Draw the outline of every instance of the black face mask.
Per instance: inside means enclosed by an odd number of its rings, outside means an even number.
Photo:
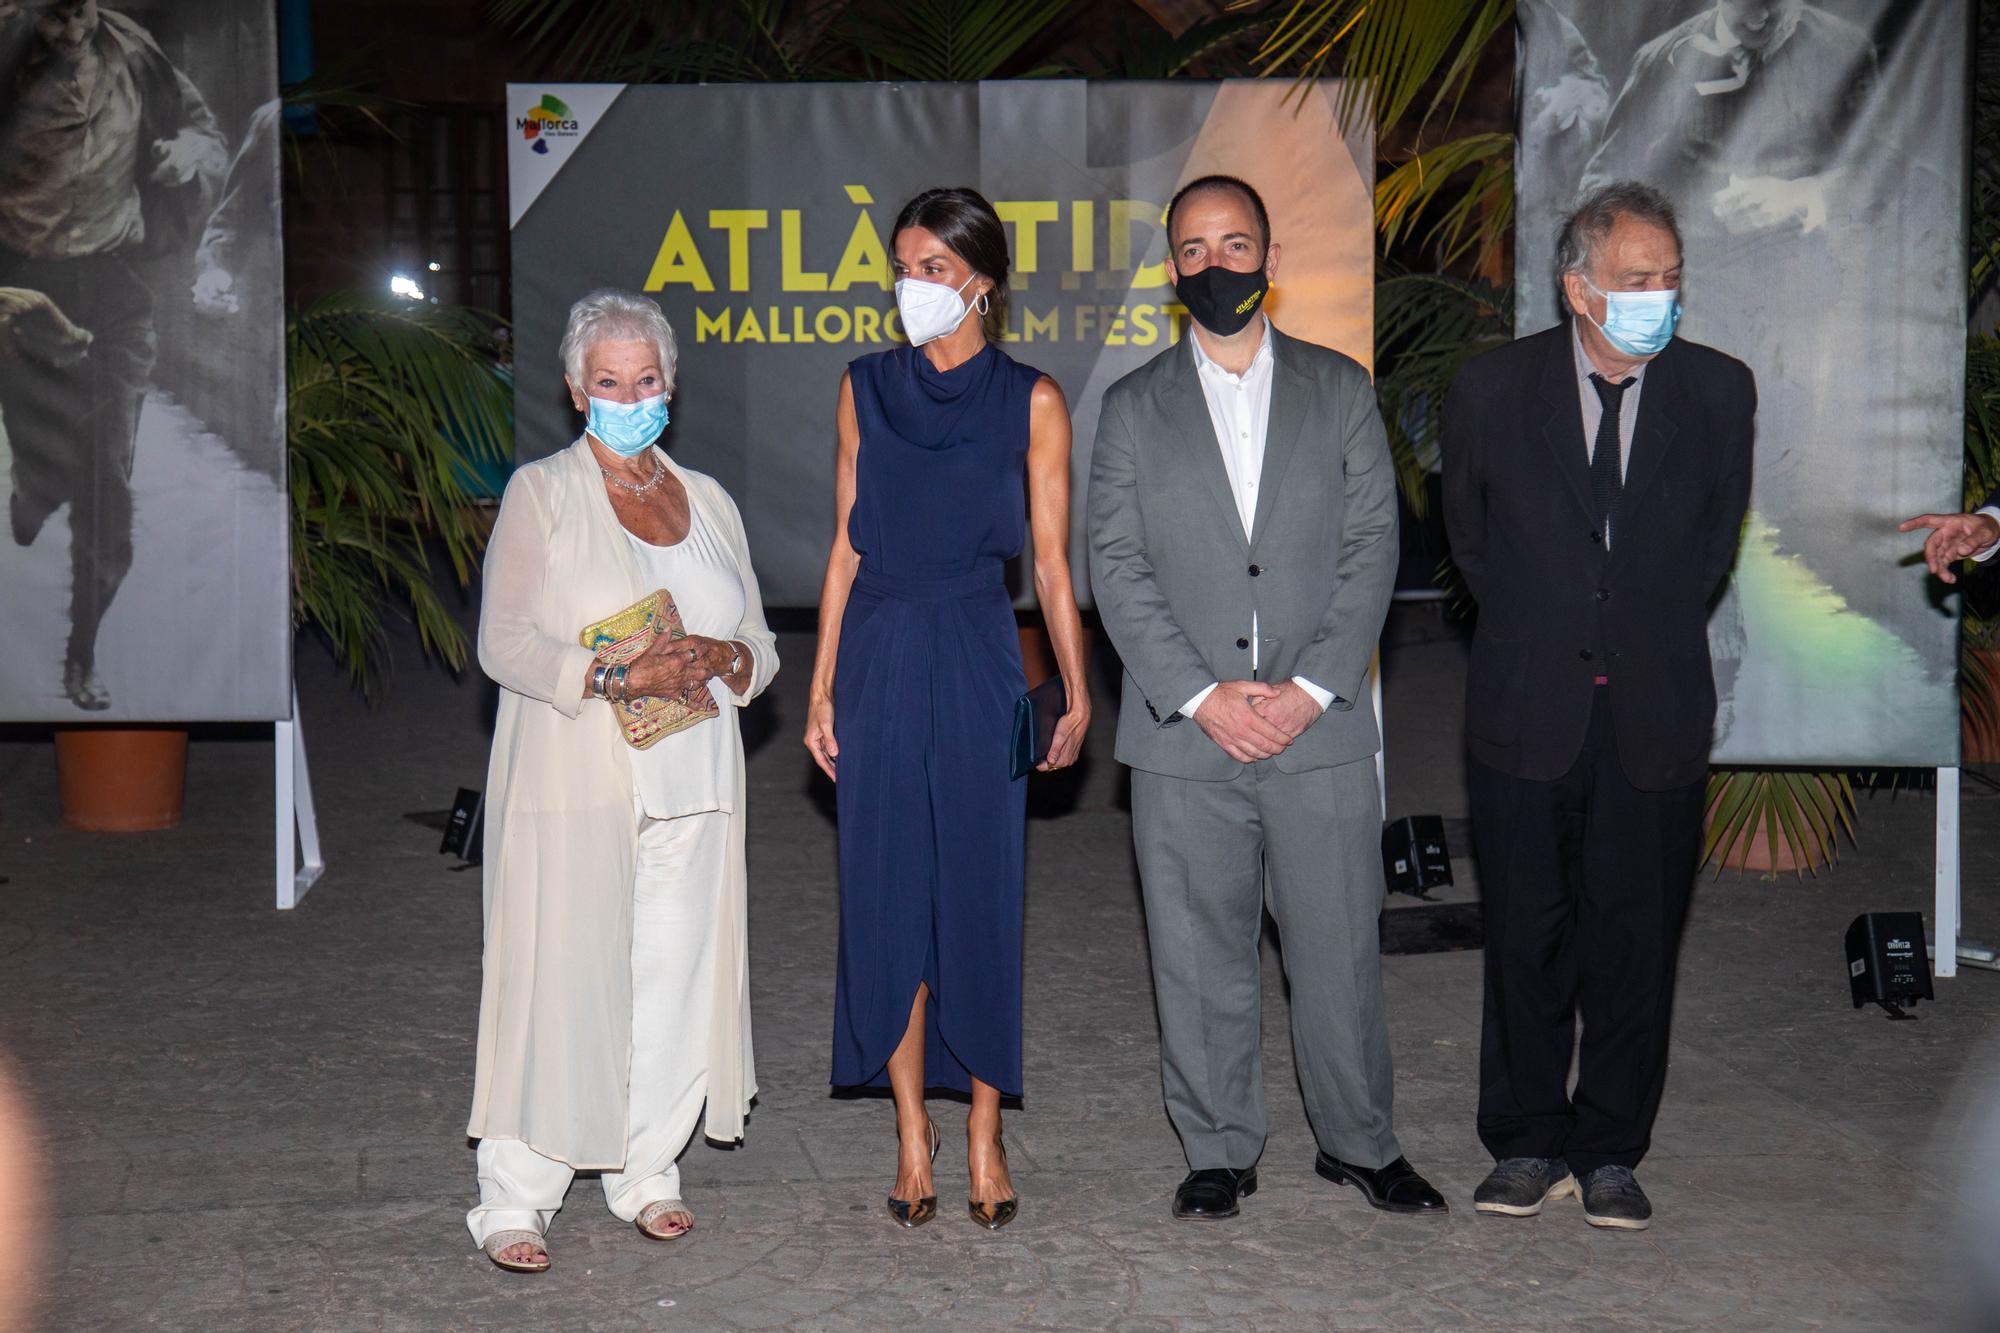
[[[1251,272],[1240,272],[1213,264],[1197,272],[1180,276],[1173,290],[1195,321],[1212,333],[1226,337],[1241,331],[1260,310],[1269,289],[1269,282],[1262,266]]]

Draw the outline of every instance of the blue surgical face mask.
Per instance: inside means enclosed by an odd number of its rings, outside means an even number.
[[[1614,347],[1629,356],[1651,357],[1663,350],[1674,335],[1681,313],[1677,290],[1603,292],[1585,278],[1584,285],[1606,298],[1607,312],[1604,322],[1596,325]]]
[[[643,452],[655,442],[668,424],[668,397],[664,392],[629,403],[592,396],[588,398],[587,427],[590,433],[608,448],[623,457],[633,457]]]

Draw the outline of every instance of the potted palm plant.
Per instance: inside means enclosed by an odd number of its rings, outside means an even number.
[[[342,293],[293,312],[287,326],[288,466],[293,623],[316,631],[363,694],[374,696],[383,685],[388,660],[385,616],[402,607],[414,618],[424,648],[455,671],[465,663],[466,637],[444,603],[436,581],[442,563],[462,587],[472,577],[485,532],[471,485],[475,467],[510,455],[511,399],[492,320],[463,309]],[[60,805],[65,822],[82,830],[119,832],[167,828],[180,822],[187,738],[184,728],[59,728],[56,737]]]
[[[467,642],[437,588],[441,565],[462,588],[475,572],[486,528],[473,487],[475,468],[511,457],[511,393],[494,320],[461,308],[343,292],[294,311],[288,323],[288,443],[294,624],[314,629],[358,687],[372,698],[383,685],[388,662],[385,615],[399,607],[412,617],[425,650],[456,671],[465,663]]]

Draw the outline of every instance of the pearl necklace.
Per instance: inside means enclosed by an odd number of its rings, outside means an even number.
[[[655,467],[653,474],[646,482],[636,485],[621,478],[600,464],[600,471],[609,483],[635,496],[644,496],[656,488],[666,475],[666,470],[656,454],[654,459]]]

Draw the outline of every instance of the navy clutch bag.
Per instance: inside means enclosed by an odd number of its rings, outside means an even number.
[[[1048,758],[1057,723],[1067,711],[1067,698],[1062,679],[1058,674],[1029,690],[1016,701],[1013,721],[1011,777],[1016,780],[1024,777]]]

